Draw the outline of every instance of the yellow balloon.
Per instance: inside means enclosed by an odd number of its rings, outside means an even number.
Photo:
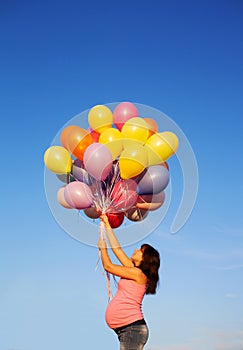
[[[51,171],[56,174],[64,174],[69,173],[71,172],[72,164],[72,159],[70,154],[64,147],[60,146],[52,146],[45,151],[44,158],[44,162],[47,168]]]
[[[179,142],[177,137],[174,133],[166,131],[166,132],[157,133],[151,136],[147,141],[145,145],[147,150],[148,156],[148,164],[149,166],[159,164],[166,161],[169,158],[177,151]]]
[[[144,119],[139,117],[135,117],[130,119],[123,125],[122,129],[122,133],[124,140],[124,146],[131,145],[133,141],[138,142],[142,144],[144,144],[148,138],[149,134],[149,129],[148,125]]]
[[[140,174],[147,166],[148,160],[147,153],[144,148],[141,144],[134,143],[133,145],[130,145],[125,148],[121,154],[119,160],[119,167],[122,180],[123,179],[128,179],[136,176]]]
[[[113,115],[110,109],[107,107],[103,105],[95,105],[90,111],[88,115],[88,121],[91,128],[97,132],[101,133],[105,130],[111,127],[113,123]]]
[[[174,142],[173,146],[173,150],[175,154],[177,150],[179,145],[179,141],[177,135],[172,132],[168,131],[164,132],[163,133],[164,137],[172,138]]]
[[[122,133],[117,129],[113,128],[109,128],[102,132],[99,138],[99,143],[104,144],[110,151],[112,155],[112,159],[115,160],[121,153],[123,149],[123,140]]]
[[[151,147],[146,144],[144,145],[146,146],[144,146],[147,153],[148,161],[148,166],[157,165],[161,164],[162,162],[163,164],[163,161],[160,156],[159,156],[157,152],[154,151]]]

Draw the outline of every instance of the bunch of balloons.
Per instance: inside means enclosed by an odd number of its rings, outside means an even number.
[[[160,208],[166,199],[164,191],[169,182],[169,168],[166,162],[176,151],[178,147],[178,138],[173,132],[167,131],[159,132],[157,123],[154,119],[140,117],[136,106],[129,102],[122,102],[116,106],[113,112],[106,105],[97,105],[90,109],[88,116],[89,129],[87,130],[77,125],[70,125],[63,129],[60,138],[62,146],[52,146],[45,151],[44,161],[47,168],[58,176],[66,174],[66,184],[59,189],[57,195],[57,200],[63,208],[82,210],[87,217],[97,219],[103,213],[107,214],[111,227],[115,228],[120,226],[123,222],[125,217],[132,221],[140,221],[145,219],[149,212]]]

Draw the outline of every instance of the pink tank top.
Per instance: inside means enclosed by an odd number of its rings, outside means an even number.
[[[113,329],[124,326],[133,322],[143,319],[142,306],[142,301],[146,291],[146,284],[139,284],[132,280],[124,279],[121,278],[118,283],[118,290],[116,294],[109,304],[106,310],[106,321],[109,327]]]

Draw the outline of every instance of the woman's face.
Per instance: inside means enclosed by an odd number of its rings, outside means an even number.
[[[131,257],[131,259],[135,265],[136,266],[137,266],[142,262],[143,258],[143,250],[142,252],[141,248],[139,249],[135,249]]]

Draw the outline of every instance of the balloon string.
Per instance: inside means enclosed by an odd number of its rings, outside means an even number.
[[[140,208],[136,208],[138,209],[138,213],[140,217],[140,221],[143,221],[144,219],[141,212]]]
[[[106,271],[105,270],[106,283],[108,294],[108,302],[112,299],[113,295],[112,294],[110,283],[110,273]],[[106,231],[104,223],[101,220],[100,225],[99,231],[100,235],[100,238],[106,240],[106,236],[105,235]],[[98,260],[96,266],[96,270],[101,257],[101,253],[99,249],[98,258]]]
[[[96,272],[99,264],[99,262],[101,258],[101,253],[99,249],[98,254],[98,259],[96,263],[95,270]]]
[[[114,166],[114,172],[112,178],[110,182],[110,185],[107,185],[106,192],[108,198],[111,198],[114,191],[114,187],[116,183],[118,183],[121,179],[119,169],[118,163],[117,162]],[[120,191],[116,193],[116,198],[119,198],[122,194],[121,189]],[[110,205],[113,205],[114,199],[112,199]]]
[[[125,187],[116,189],[115,195],[116,199],[112,198],[115,188],[115,186],[121,179],[118,162],[113,165],[113,171],[111,175],[104,181],[100,181],[93,179],[92,182],[92,188],[91,188],[93,195],[93,204],[97,211],[104,213],[118,212],[122,212],[124,211],[122,207],[126,204],[129,199],[128,186],[123,186]]]
[[[108,302],[110,302],[113,296],[111,291],[110,282],[110,273],[106,272],[106,282],[108,293]]]

